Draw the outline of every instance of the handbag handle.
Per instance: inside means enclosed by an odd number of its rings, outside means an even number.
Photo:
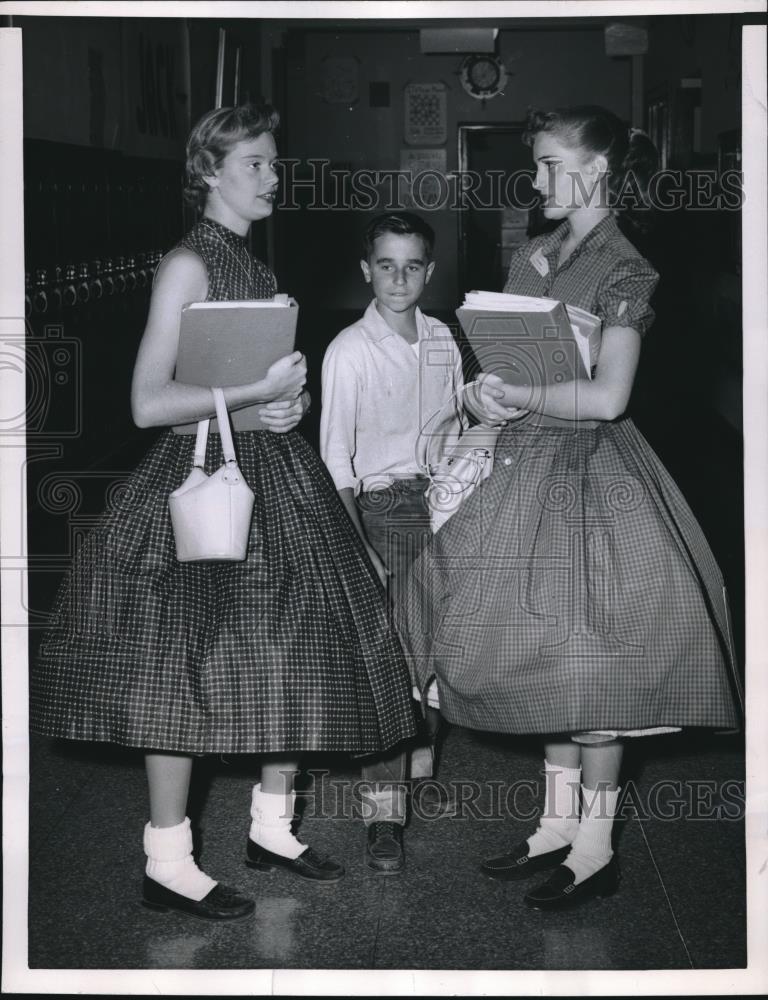
[[[425,433],[431,424],[436,430],[450,414],[447,410],[451,407],[454,415],[456,414],[457,404],[466,391],[478,384],[478,380],[464,384],[460,390],[452,392],[450,396],[435,413],[430,416],[420,429],[417,444],[417,460],[419,464],[425,471],[427,476],[431,479],[430,443],[436,435]]]
[[[215,402],[218,426],[224,457],[227,463],[235,462],[236,458],[228,411],[224,397],[223,389],[215,387],[212,390]]]
[[[227,463],[236,462],[234,446],[227,407],[222,388],[212,386],[211,390],[213,395],[224,457]],[[210,417],[198,422],[193,461],[193,467],[203,468],[204,466],[210,422]]]
[[[480,384],[479,378],[466,383],[461,390],[453,393],[448,401],[442,405],[440,409],[427,420],[420,430],[417,442],[417,459],[426,472],[427,476],[431,479],[430,440],[436,435],[427,435],[423,434],[433,421],[437,427],[444,419],[443,414],[448,404],[452,404],[468,390]],[[506,424],[512,421],[523,421],[531,415],[529,410],[518,410],[519,415],[507,417],[503,423]],[[487,427],[491,430],[500,431],[502,424],[490,425],[482,421],[468,430],[472,431],[477,427]],[[426,444],[422,447],[421,441],[426,436]]]
[[[193,467],[204,468],[208,433],[211,419],[207,418],[198,422],[193,461]]]

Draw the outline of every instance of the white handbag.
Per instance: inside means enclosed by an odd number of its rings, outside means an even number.
[[[481,423],[465,431],[451,444],[443,447],[443,455],[436,463],[431,460],[434,442],[444,440],[433,430],[427,437],[424,461],[426,473],[430,481],[426,496],[429,509],[431,530],[434,534],[457,510],[461,502],[470,496],[478,484],[488,477],[492,471],[494,450],[501,427]],[[444,415],[447,403],[429,419],[422,432],[431,424],[437,429],[445,419]],[[455,393],[449,402],[453,404],[455,413]],[[476,383],[469,383],[463,388],[467,389]]]
[[[170,495],[169,504],[178,560],[182,562],[199,561],[243,561],[246,555],[254,503],[254,495],[245,480],[237,464],[229,417],[221,388],[212,388],[225,463],[209,477],[204,471],[204,465],[210,419],[199,421],[195,446],[193,469],[182,485]]]

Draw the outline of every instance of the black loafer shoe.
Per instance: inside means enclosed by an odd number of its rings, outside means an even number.
[[[611,895],[617,891],[620,880],[619,865],[613,857],[605,866],[579,884],[574,884],[575,875],[571,869],[565,866],[558,867],[546,882],[527,893],[523,900],[529,907],[540,910],[558,910],[577,905],[595,897],[602,897]]]
[[[365,858],[367,867],[376,874],[383,875],[396,874],[403,870],[405,862],[403,842],[403,825],[393,822],[379,821],[371,824],[368,828]]]
[[[282,867],[304,879],[322,883],[336,882],[344,876],[345,870],[341,864],[329,858],[319,856],[309,847],[295,859],[290,859],[270,851],[254,842],[249,836],[247,844],[246,866],[266,872]]]
[[[219,883],[199,902],[174,892],[145,875],[143,881],[143,896],[142,903],[145,907],[162,912],[172,909],[182,911],[197,917],[212,920],[230,920],[246,916],[254,911],[255,903],[232,888]]]
[[[421,819],[430,820],[455,817],[458,812],[458,806],[455,795],[455,791],[449,786],[444,785],[432,778],[415,778],[412,785],[411,800],[413,813]]]
[[[487,859],[481,863],[480,868],[485,875],[495,880],[514,881],[526,878],[538,872],[557,867],[568,857],[570,846],[530,857],[528,853],[529,847],[527,840],[516,846],[507,854],[498,857]]]

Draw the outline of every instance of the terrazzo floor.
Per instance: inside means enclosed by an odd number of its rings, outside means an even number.
[[[457,818],[431,819],[424,809],[413,809],[406,833],[407,868],[398,877],[373,877],[364,866],[364,824],[343,814],[354,800],[355,763],[342,755],[308,760],[299,802],[301,838],[345,863],[347,876],[332,887],[307,883],[285,872],[257,873],[243,866],[250,792],[259,765],[255,758],[212,758],[199,762],[192,808],[199,859],[209,873],[255,898],[255,914],[239,922],[219,924],[145,910],[139,903],[143,860],[140,835],[146,819],[145,782],[140,754],[112,747],[64,743],[34,736],[31,743],[29,918],[29,967],[39,969],[326,969],[609,970],[742,968],[746,963],[742,752],[738,737],[687,734],[649,739],[629,753],[625,774],[627,815],[616,827],[616,848],[624,876],[618,894],[563,913],[538,913],[523,906],[526,883],[496,883],[482,876],[477,863],[531,832],[541,792],[537,742],[484,735],[453,727],[446,737],[438,778],[455,789],[464,804]],[[717,903],[708,880],[699,877],[718,858]]]

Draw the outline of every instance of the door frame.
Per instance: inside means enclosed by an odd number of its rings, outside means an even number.
[[[522,120],[517,122],[460,123],[457,127],[457,163],[460,177],[469,170],[469,140],[471,136],[479,132],[486,133],[505,134],[511,137],[521,136],[525,128],[525,124]],[[458,276],[462,287],[466,286],[468,271],[468,213],[470,209],[464,205],[463,198],[459,199],[457,216],[459,253],[458,270]]]

